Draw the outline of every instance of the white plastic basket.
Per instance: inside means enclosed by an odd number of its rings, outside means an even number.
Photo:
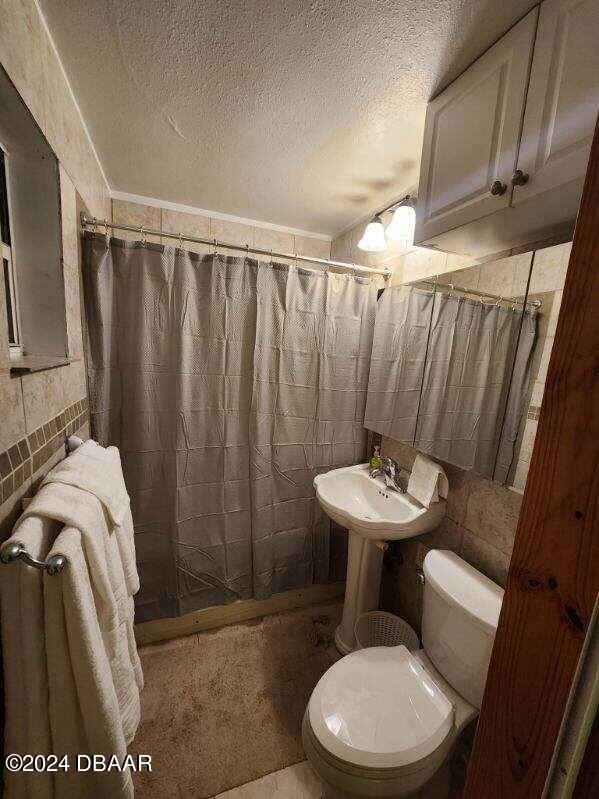
[[[419,640],[417,634],[408,623],[395,614],[383,611],[372,611],[362,614],[357,618],[354,629],[358,649],[379,646],[393,646],[404,645],[410,652],[419,649]]]

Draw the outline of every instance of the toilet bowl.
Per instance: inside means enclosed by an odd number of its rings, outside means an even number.
[[[323,782],[326,799],[381,797],[392,799],[414,795],[442,799],[447,795],[449,780],[435,777],[445,765],[461,731],[478,713],[503,594],[501,589],[453,553],[436,550],[428,553],[424,563],[425,589],[423,612],[423,649],[410,653],[405,646],[368,648],[351,653],[334,664],[323,676],[312,693],[303,721],[302,734],[306,755]]]
[[[441,677],[421,649],[411,654],[404,646],[370,648],[351,653],[330,668],[313,693],[303,720],[303,741],[306,754],[328,790],[325,797],[409,797],[426,784],[444,762],[465,725],[476,716],[477,710],[458,695]]]

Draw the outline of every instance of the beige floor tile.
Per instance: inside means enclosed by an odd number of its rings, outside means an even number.
[[[218,795],[215,799],[320,799],[322,792],[321,784],[308,762],[304,761],[281,770],[262,778]]]

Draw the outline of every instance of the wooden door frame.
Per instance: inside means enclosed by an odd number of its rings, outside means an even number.
[[[531,462],[508,577],[463,799],[541,799],[579,658],[599,588],[599,123],[595,132],[564,290]]]

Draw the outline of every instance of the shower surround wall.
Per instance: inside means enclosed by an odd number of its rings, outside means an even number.
[[[20,500],[62,455],[65,431],[87,433],[87,397],[82,334],[77,210],[85,208],[88,213],[102,217],[110,213],[111,206],[106,184],[91,143],[43,21],[33,0],[10,1],[2,4],[2,21],[0,25],[0,61],[59,159],[62,217],[62,245],[69,365],[21,376],[10,376],[4,282],[0,282],[0,539],[7,536],[20,509]]]
[[[245,255],[246,246],[276,251],[302,254],[313,257],[326,259],[330,257],[331,242],[325,238],[291,233],[268,226],[246,224],[217,217],[211,217],[158,206],[118,199],[112,199],[112,216],[108,216],[113,222],[138,227],[143,226],[151,229],[203,238],[216,239],[239,245],[239,252],[227,250],[224,255]],[[201,254],[210,254],[214,251],[214,246],[185,241],[183,245],[185,250]],[[127,240],[139,240],[141,234],[128,231],[115,230],[114,236]],[[147,241],[173,245],[178,244],[174,239],[157,236],[148,236]]]

